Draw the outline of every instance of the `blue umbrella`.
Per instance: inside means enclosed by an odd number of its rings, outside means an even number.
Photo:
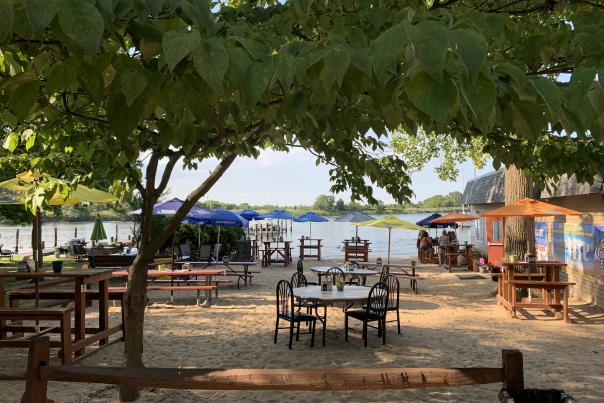
[[[281,220],[293,220],[296,218],[285,210],[280,210],[276,209],[264,215],[265,218],[269,218]]]
[[[236,213],[244,218],[249,221],[254,220],[263,220],[265,217],[261,214],[254,210],[249,209],[245,209]]]
[[[217,209],[199,214],[191,214],[182,222],[187,224],[208,225],[218,226],[218,231],[217,244],[220,245],[220,227],[248,227],[248,222],[246,219],[239,215],[230,211],[222,209]],[[215,251],[216,258],[218,258],[219,251]]]
[[[441,217],[441,215],[437,213],[435,213],[431,215],[420,220],[416,222],[416,225],[428,228],[445,228],[449,227],[453,228],[457,228],[458,226],[457,224],[453,222],[441,223],[432,223],[432,221],[440,217]]]
[[[310,211],[309,211],[294,219],[294,221],[299,222],[309,222],[309,238],[312,238],[312,222],[326,222],[329,220],[328,219],[314,212]]]
[[[361,212],[351,212],[339,217],[335,219],[335,221],[342,222],[360,222],[369,221],[374,219],[374,217],[373,217]],[[356,236],[358,239],[358,226],[354,226],[356,227]]]
[[[173,198],[173,199],[163,202],[154,205],[152,214],[157,215],[168,216],[175,215],[177,210],[181,207],[184,201],[177,198]],[[198,205],[194,205],[189,212],[187,216],[195,214],[201,214],[211,212],[211,210],[207,208]],[[141,208],[127,213],[129,215],[140,215],[142,211]]]

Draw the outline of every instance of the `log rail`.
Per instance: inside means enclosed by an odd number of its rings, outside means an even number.
[[[312,391],[340,391],[450,387],[496,383],[502,383],[505,389],[524,389],[522,354],[516,350],[502,350],[503,367],[485,368],[321,368],[299,369],[238,369],[120,368],[64,365],[52,366],[48,365],[49,349],[49,341],[46,337],[32,339],[30,346],[27,372],[14,371],[0,372],[0,381],[26,380],[26,387],[21,402],[26,403],[47,401],[47,382],[52,381],[94,383],[125,385],[136,387],[154,387],[180,389],[219,390],[289,390]]]

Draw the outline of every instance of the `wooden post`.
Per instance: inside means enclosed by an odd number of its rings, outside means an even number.
[[[524,389],[523,362],[523,358],[522,353],[518,350],[502,349],[502,364],[504,376],[503,385],[503,389],[516,390]]]
[[[54,247],[57,247],[57,228],[55,225],[54,230]]]
[[[115,242],[118,242],[118,224],[116,224],[115,227]]]
[[[75,226],[74,231],[74,238],[77,238],[78,236],[77,226],[76,228]]]
[[[42,380],[39,378],[40,368],[48,365],[50,357],[49,351],[50,343],[48,337],[43,337],[39,338],[33,338],[30,343],[26,378],[26,387],[21,399],[21,403],[51,402],[47,398],[47,381]]]
[[[20,230],[18,229],[16,229],[16,238],[15,249],[15,253],[19,253],[19,236]]]

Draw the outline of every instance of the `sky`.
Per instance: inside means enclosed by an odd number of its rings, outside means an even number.
[[[315,156],[302,149],[293,149],[288,153],[266,150],[262,151],[258,159],[238,158],[202,200],[216,200],[238,204],[247,202],[251,205],[273,204],[285,206],[300,205],[311,205],[319,194],[331,194],[328,167],[324,165],[315,166]],[[413,174],[411,187],[415,194],[414,202],[420,201],[437,194],[446,194],[452,191],[462,192],[466,182],[474,178],[475,171],[471,162],[466,162],[461,165],[460,174],[456,182],[444,182],[439,180],[433,169],[439,164],[437,159],[429,162],[422,171]],[[200,165],[197,171],[183,170],[181,166],[175,168],[168,186],[168,196],[183,198],[206,177],[209,172],[216,164],[217,160],[207,160]],[[387,204],[395,202],[383,189],[374,188],[374,196]],[[483,170],[476,170],[476,177],[493,170],[489,161]],[[342,193],[335,196],[349,202],[350,193]]]

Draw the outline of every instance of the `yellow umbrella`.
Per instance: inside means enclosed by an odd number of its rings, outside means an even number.
[[[403,229],[418,230],[424,230],[424,228],[412,223],[398,218],[390,215],[380,218],[363,222],[354,223],[355,226],[363,226],[383,228],[388,228],[388,251],[387,264],[389,264],[391,244],[391,232],[393,228]]]
[[[44,177],[51,183],[62,183],[62,181],[51,177],[47,174],[36,174],[30,171],[17,174],[15,178],[0,182],[0,188],[9,190],[9,192],[3,192],[0,196],[0,204],[25,204],[27,193],[39,178]],[[48,205],[71,205],[84,202],[99,203],[108,203],[117,201],[116,197],[108,193],[81,185],[77,185],[69,194],[62,195],[59,188],[47,202]],[[33,236],[35,243],[33,247],[34,252],[35,270],[38,271],[42,261],[41,224],[41,216],[40,209],[36,208],[34,211]],[[38,300],[37,276],[36,279],[36,307]]]

